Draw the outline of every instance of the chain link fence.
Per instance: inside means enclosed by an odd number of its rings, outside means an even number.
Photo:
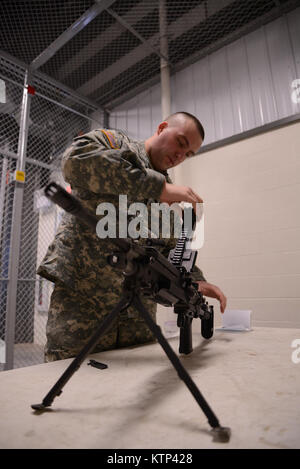
[[[23,193],[22,216],[20,221],[13,219],[13,211],[16,183],[14,179],[14,173],[17,168],[19,135],[22,131],[20,124],[23,90],[24,70],[16,68],[14,64],[2,58],[0,72],[2,87],[0,107],[0,167],[1,171],[0,190],[0,362],[0,370],[5,368],[7,345],[6,341],[8,318],[8,294],[10,257],[16,255],[10,241],[15,222],[21,224],[20,248],[18,267],[18,274],[16,300],[13,353],[15,368],[44,362],[45,330],[50,297],[52,290],[52,284],[36,275],[36,270],[56,232],[61,216],[61,210],[49,202],[43,195],[43,189],[51,179],[64,184],[61,173],[61,156],[76,135],[87,132],[94,126],[103,126],[103,114],[99,113],[94,117],[95,109],[58,88],[39,78],[33,78],[32,85],[35,91],[31,98],[28,132],[25,172],[26,176]]]

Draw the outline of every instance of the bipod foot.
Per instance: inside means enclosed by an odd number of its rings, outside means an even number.
[[[31,405],[31,408],[36,411],[38,412],[36,413],[41,413],[46,411],[50,411],[49,406],[45,405],[42,403],[40,404],[35,404]]]
[[[226,443],[229,442],[231,434],[231,429],[228,427],[216,426],[218,427],[214,427],[211,431],[213,435],[213,441],[222,443]]]

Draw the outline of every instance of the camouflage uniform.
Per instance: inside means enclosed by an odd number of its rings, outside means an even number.
[[[75,356],[91,336],[94,330],[117,303],[121,297],[123,275],[108,265],[106,258],[116,248],[109,238],[101,239],[92,230],[70,214],[65,213],[55,237],[38,269],[38,274],[56,284],[51,299],[47,325],[47,341],[45,353],[47,362]],[[128,204],[135,202],[151,203],[159,200],[165,180],[169,180],[167,173],[160,173],[153,168],[146,152],[144,143],[131,140],[123,132],[100,129],[75,138],[72,144],[63,155],[63,174],[65,179],[71,186],[73,195],[81,200],[83,206],[95,213],[98,205],[103,202],[111,202],[118,208],[120,194],[127,194]],[[98,345],[94,348],[94,352],[153,341],[154,337],[133,306],[126,311],[121,313],[109,331],[100,338]],[[155,321],[156,304],[146,299],[142,300]],[[176,242],[170,238],[163,254],[167,255]],[[204,279],[202,273],[198,270],[194,279]]]

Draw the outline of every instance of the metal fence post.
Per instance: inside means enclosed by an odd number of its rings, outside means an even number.
[[[4,212],[4,208],[5,188],[5,182],[8,164],[7,157],[3,157],[2,172],[0,186],[0,214],[3,214]],[[0,215],[0,234],[1,236],[2,229],[3,219],[2,215]]]
[[[25,173],[25,167],[28,133],[30,106],[31,96],[28,90],[28,86],[32,75],[28,69],[25,74],[23,97],[22,103],[18,149],[18,157],[15,176],[15,185],[13,206],[11,235],[9,260],[8,281],[6,320],[5,334],[6,362],[4,368],[6,370],[12,369],[14,364],[14,344],[15,334],[16,308],[18,277],[22,216],[24,184],[21,180],[22,173]]]

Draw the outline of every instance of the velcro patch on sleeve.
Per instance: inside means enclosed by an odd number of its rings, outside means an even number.
[[[101,131],[104,136],[106,141],[112,149],[118,149],[119,147],[116,142],[115,138],[112,133],[106,130],[101,129]]]

